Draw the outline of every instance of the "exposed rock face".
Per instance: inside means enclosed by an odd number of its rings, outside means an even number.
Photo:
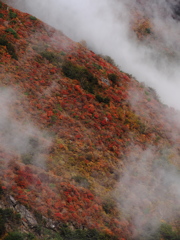
[[[32,229],[37,227],[38,226],[38,222],[37,222],[35,217],[33,215],[24,205],[20,204],[11,196],[11,195],[7,197],[7,203],[9,204],[0,203],[0,207],[4,208],[8,207],[13,209],[18,213],[22,216],[21,217],[23,225]],[[43,218],[45,225],[46,228],[54,230],[57,230],[59,226],[58,227],[59,223],[57,223],[57,222],[47,218],[43,216]]]
[[[9,203],[11,208],[13,208],[16,212],[20,214],[24,225],[28,225],[31,228],[33,228],[37,226],[38,224],[35,218],[31,212],[24,206],[20,204],[11,196],[9,196],[7,200],[8,200]]]
[[[23,223],[28,225],[31,228],[33,228],[37,226],[38,224],[36,220],[30,211],[29,210],[28,211],[26,207],[20,204],[18,204],[15,206],[15,210],[20,214],[21,214],[22,220],[23,218]]]

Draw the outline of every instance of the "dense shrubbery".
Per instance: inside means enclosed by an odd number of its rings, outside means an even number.
[[[113,66],[117,66],[116,65],[114,61],[110,56],[106,55],[104,55],[100,54],[99,56],[109,63],[113,65]]]
[[[33,16],[28,17],[31,19],[29,20],[37,20],[37,18]]]
[[[40,144],[38,139],[35,137],[31,137],[29,140],[28,148],[26,152],[27,153],[25,153],[21,155],[22,161],[23,163],[28,165],[29,164],[33,164],[35,155],[38,149],[39,145]]]
[[[99,65],[95,63],[93,63],[93,66],[97,69],[99,70],[103,68]]]
[[[44,58],[46,58],[49,62],[54,64],[58,66],[61,66],[63,60],[62,55],[61,53],[50,52],[50,51],[45,50],[41,52],[40,51],[40,55]]]
[[[17,17],[17,13],[13,12],[10,8],[9,13],[10,20],[11,19],[16,18]]]
[[[4,239],[5,240],[24,240],[23,234],[19,232],[12,232],[8,234]]]
[[[116,204],[114,200],[110,198],[108,198],[104,200],[102,206],[104,211],[108,214],[112,213],[113,209],[115,208]]]
[[[22,154],[21,159],[22,157],[22,162],[27,165],[32,164],[33,164],[34,156],[32,153],[28,153],[26,154]]]
[[[2,186],[0,184],[0,199],[1,199],[4,193]]]
[[[139,236],[138,235],[138,240],[180,240],[180,234],[176,231],[172,229],[172,226],[166,223],[163,223],[157,231],[153,231],[151,227],[149,226],[148,226],[145,228],[143,233]]]
[[[103,97],[97,94],[96,96],[96,100],[101,103],[104,102],[102,103],[109,104],[110,100],[108,97]]]
[[[14,46],[5,39],[5,37],[1,37],[0,40],[0,45],[5,46],[6,46],[6,48],[8,52],[12,57],[13,58],[17,60],[18,60],[18,58],[16,54]]]
[[[61,236],[63,240],[117,240],[117,238],[113,236],[109,235],[105,233],[101,233],[94,229],[82,230],[76,229],[78,230],[73,231],[69,228],[66,226],[65,226],[61,229],[60,233],[60,237]]]
[[[2,216],[5,222],[6,221],[13,221],[15,223],[19,223],[19,222],[21,218],[20,214],[14,213],[12,209],[6,208],[8,209],[0,209],[0,216]]]
[[[117,84],[118,82],[118,78],[116,74],[112,73],[110,74],[108,74],[108,79],[112,81],[113,84]]]
[[[145,31],[147,34],[151,34],[151,29],[150,28],[146,28]]]
[[[160,232],[161,238],[162,240],[162,238],[166,240],[180,240],[180,234],[177,234],[179,233],[173,230],[171,225],[164,223],[163,223],[160,228]]]
[[[125,124],[129,126],[127,127],[131,130],[135,130],[142,134],[144,134],[145,133],[147,129],[145,128],[147,128],[144,122],[142,122],[138,115],[137,115],[133,112],[126,109],[126,110],[122,108],[120,108],[118,114],[119,112],[119,119]]]
[[[18,224],[19,224],[21,218],[20,214],[14,213],[12,209],[6,208],[8,209],[4,209],[0,208],[0,237],[4,235],[6,231],[5,224],[10,221],[11,221],[15,224],[13,225]]]
[[[98,82],[97,78],[92,75],[86,68],[75,65],[69,61],[65,61],[62,67],[62,70],[65,76],[72,79],[76,79],[79,80],[80,83],[82,88],[87,91],[91,93],[94,93],[94,90],[97,85],[98,87]]]
[[[63,51],[61,52],[48,51],[48,45],[44,44],[38,45],[36,45],[32,47],[34,51],[35,51],[39,54],[44,58],[48,60],[48,61],[54,65],[58,66],[56,67],[61,67],[63,60],[63,58],[65,54]],[[35,17],[31,16],[30,17],[31,20],[35,20]],[[40,61],[41,63],[42,59],[38,59],[38,63]]]
[[[8,33],[10,33],[16,38],[18,38],[17,32],[13,29],[11,28],[7,28],[5,31]]]
[[[74,176],[72,179],[77,183],[79,184],[77,185],[84,187],[84,188],[88,188],[90,185],[90,184],[86,178],[81,176]]]
[[[0,215],[0,237],[3,236],[6,230],[5,225],[5,219],[4,221],[3,216]]]

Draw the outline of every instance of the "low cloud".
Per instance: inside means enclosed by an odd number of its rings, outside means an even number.
[[[168,152],[165,148],[160,155],[155,147],[149,147],[149,149],[143,150],[137,146],[132,145],[129,156],[125,160],[126,163],[125,168],[119,182],[119,185],[115,192],[115,195],[121,211],[122,215],[131,222],[133,235],[135,239],[152,239],[149,237],[156,233],[162,222],[174,219],[174,220],[178,217],[180,202],[180,191],[179,187],[180,183],[180,176],[176,168],[168,162]]]
[[[0,109],[1,113],[0,118],[0,142],[1,150],[8,154],[20,156],[21,160],[28,164],[34,164],[46,168],[45,163],[45,157],[47,153],[48,149],[50,145],[50,139],[45,131],[41,130],[32,123],[26,113],[25,116],[21,108],[15,101],[19,101],[17,92],[16,92],[10,88],[0,88]]]

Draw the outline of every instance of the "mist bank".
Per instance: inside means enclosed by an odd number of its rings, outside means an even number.
[[[180,176],[178,171],[173,165],[169,163],[170,153],[171,155],[171,149],[163,149],[159,155],[158,150],[153,146],[149,146],[145,151],[138,146],[132,144],[129,150],[129,156],[125,160],[125,168],[121,176],[117,187],[114,192],[117,201],[120,205],[121,213],[131,222],[133,222],[132,230],[133,234],[133,239],[159,239],[156,235],[162,223],[177,219],[179,219],[180,193],[179,185],[180,183]]]
[[[51,144],[51,140],[46,131],[43,131],[34,124],[29,117],[28,114],[23,111],[22,105],[22,101],[25,101],[22,96],[20,92],[16,91],[9,87],[4,88],[0,87],[0,108],[1,112],[0,121],[0,150],[1,154],[4,153],[7,155],[5,159],[6,159],[4,163],[6,165],[15,156],[21,159],[23,163],[28,164],[33,164],[42,168],[46,169],[46,158],[50,144]]]

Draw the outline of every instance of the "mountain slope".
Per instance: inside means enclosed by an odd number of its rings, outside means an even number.
[[[22,216],[17,229],[25,233],[24,238],[31,239],[27,232],[34,234],[34,239],[71,239],[101,239],[132,239],[144,237],[143,229],[149,225],[148,219],[157,220],[157,227],[162,219],[172,224],[175,229],[179,230],[178,217],[175,213],[170,220],[167,213],[154,213],[155,204],[154,199],[142,205],[143,209],[139,209],[142,219],[140,226],[135,224],[129,210],[124,212],[126,200],[129,206],[130,212],[133,202],[127,200],[135,197],[130,194],[132,182],[147,181],[151,193],[156,192],[161,186],[165,188],[164,178],[159,178],[152,173],[152,169],[161,165],[166,168],[176,173],[180,166],[179,157],[179,149],[180,131],[178,121],[179,113],[163,105],[159,100],[154,90],[147,87],[140,83],[130,75],[120,71],[109,56],[98,56],[83,44],[74,42],[59,31],[45,24],[33,16],[23,13],[0,2],[0,59],[1,109],[2,115],[0,119],[1,143],[1,186],[2,192],[1,203],[2,209],[9,208]],[[171,190],[176,191],[176,184],[173,180],[167,183],[170,193],[162,192],[163,198],[156,196],[155,200],[162,207],[172,206],[172,211],[178,213],[179,206],[173,206],[178,197],[174,191],[171,196]],[[148,164],[143,175],[137,169],[144,165],[137,160],[150,148],[152,154],[146,157]],[[2,227],[1,236],[6,238],[6,232],[15,231],[8,221]],[[134,166],[131,173],[133,177],[126,186],[125,178],[130,165]],[[33,224],[28,219],[27,214],[32,219]],[[54,236],[55,232],[60,232],[59,236]],[[148,200],[146,194],[143,201]],[[49,238],[48,234],[54,235]],[[79,229],[80,233],[74,230]],[[46,233],[48,228],[50,232]]]

